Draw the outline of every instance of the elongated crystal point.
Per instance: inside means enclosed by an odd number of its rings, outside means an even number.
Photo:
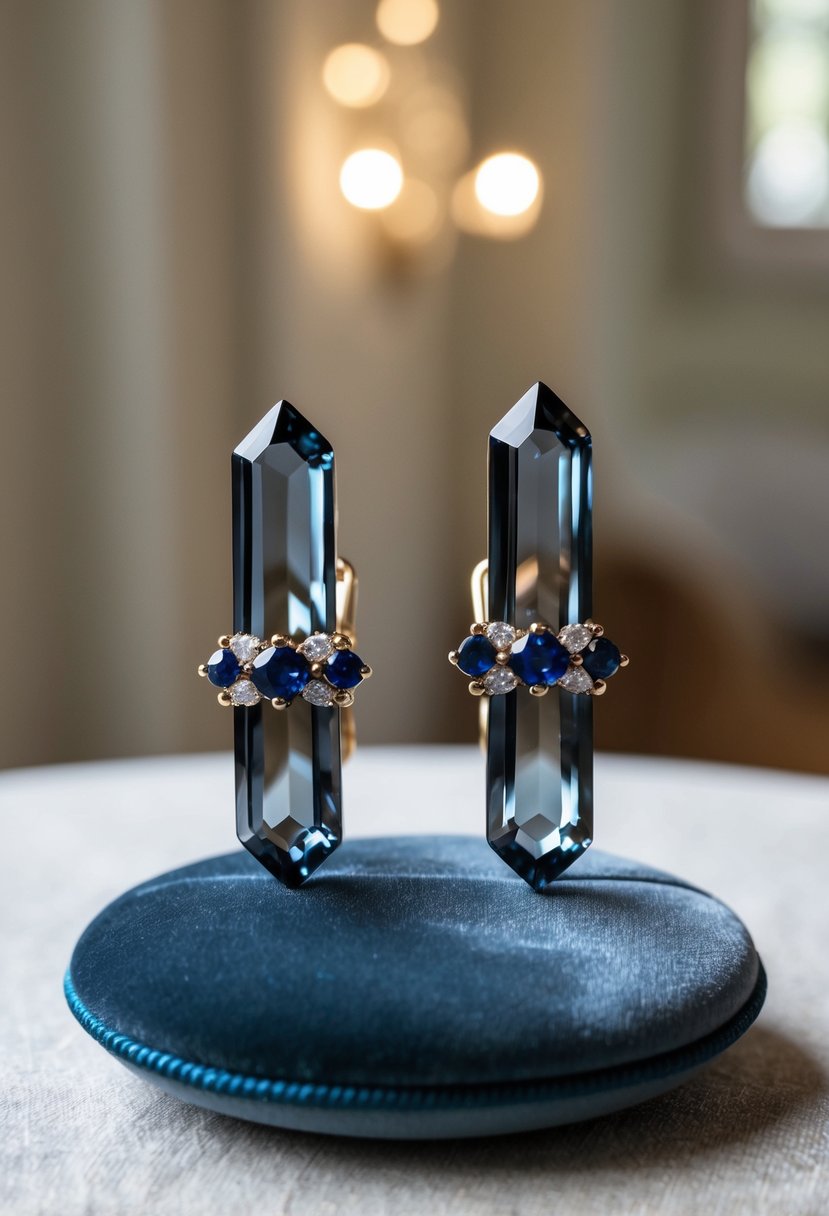
[[[306,637],[315,632],[332,633],[336,627],[336,540],[334,454],[329,442],[288,402],[280,401],[235,449],[232,457],[234,630],[264,638],[277,633]],[[234,710],[237,808],[237,833],[241,842],[269,871],[290,887],[301,885],[341,842],[341,759],[339,711],[335,707],[313,705],[299,697],[283,712],[266,702]]]
[[[489,520],[488,619],[526,628],[538,621],[558,630],[567,624],[590,618],[592,593],[591,484],[591,438],[586,428],[548,387],[538,382],[491,431],[489,453]],[[488,840],[493,849],[536,890],[543,890],[590,846],[592,834],[592,699],[554,687],[543,699],[529,696],[523,688],[489,700],[487,763]]]

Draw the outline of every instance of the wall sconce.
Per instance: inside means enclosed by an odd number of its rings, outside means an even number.
[[[440,13],[437,0],[380,0],[375,16],[378,31],[389,47],[384,51],[365,43],[349,43],[332,49],[323,66],[322,79],[327,92],[339,104],[354,111],[373,111],[373,125],[364,127],[363,138],[354,138],[357,148],[344,159],[339,176],[340,191],[349,204],[361,210],[378,212],[386,235],[396,244],[423,246],[458,229],[469,234],[498,239],[517,239],[531,230],[540,215],[543,191],[540,171],[530,158],[516,151],[503,151],[487,157],[475,168],[457,176],[467,154],[468,134],[459,89],[454,81],[442,78],[440,65],[422,52],[412,62],[408,48],[427,42],[439,24]]]

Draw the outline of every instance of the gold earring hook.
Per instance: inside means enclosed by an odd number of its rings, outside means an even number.
[[[355,630],[358,594],[358,579],[353,565],[342,557],[338,557],[336,572],[336,631],[351,639],[352,644],[356,646]],[[341,710],[341,735],[343,760],[346,761],[353,755],[357,745],[356,724],[353,709],[349,707]]]

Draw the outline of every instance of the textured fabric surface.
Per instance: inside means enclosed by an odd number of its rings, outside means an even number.
[[[747,1003],[757,982],[758,962],[749,935],[734,914],[711,897],[656,871],[592,850],[547,894],[539,896],[501,862],[482,840],[469,837],[401,837],[348,842],[300,892],[287,890],[242,850],[163,875],[124,895],[100,914],[83,935],[72,957],[71,978],[85,1006],[108,1026],[142,1043],[207,1066],[254,1075],[331,1085],[478,1085],[559,1077],[639,1061],[687,1045],[720,1028]]]
[[[61,979],[74,942],[97,912],[126,889],[170,868],[234,848],[232,758],[222,755],[33,770],[0,775],[0,1172],[0,1211],[16,1216],[225,1216],[241,1212],[311,1216],[549,1216],[553,1213],[605,1216],[823,1216],[829,1209],[829,959],[826,947],[825,857],[829,854],[829,781],[766,771],[606,756],[597,757],[596,830],[601,846],[674,872],[725,900],[748,926],[769,974],[769,997],[760,1019],[739,1043],[683,1086],[640,1107],[587,1123],[503,1139],[427,1144],[377,1143],[281,1132],[185,1105],[129,1074],[80,1029],[66,1008]],[[483,766],[477,749],[364,749],[346,772],[346,838],[412,832],[480,832],[483,819]]]

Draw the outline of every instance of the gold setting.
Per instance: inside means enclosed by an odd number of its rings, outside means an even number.
[[[358,580],[353,566],[343,558],[337,560],[336,611],[335,629],[327,635],[332,646],[326,659],[338,652],[353,651],[356,645],[355,632]],[[352,709],[355,700],[354,689],[339,689],[326,679],[326,660],[308,660],[311,678],[325,683],[331,690],[331,706],[340,710],[342,750],[344,759],[348,759],[356,747],[356,734]],[[249,661],[239,661],[239,672],[233,684],[217,692],[217,702],[224,707],[234,706],[232,690],[240,680],[250,680],[253,664],[258,655],[270,647],[278,648],[285,647],[301,652],[306,638],[295,639],[286,633],[275,633],[265,639],[256,639],[256,652]],[[304,699],[301,692],[291,701],[278,697],[269,700],[271,705],[277,711],[287,710],[296,699]],[[233,649],[232,643],[235,635],[223,634],[218,637],[218,645],[221,650]],[[373,671],[369,664],[361,664],[360,672],[362,682],[372,677]],[[200,678],[208,678],[208,664],[201,663],[197,670]],[[269,698],[261,696],[255,704],[266,702]]]
[[[561,637],[562,630],[556,631],[544,622],[536,621],[524,629],[513,626],[515,636],[509,648],[495,650],[493,666],[490,670],[508,665],[514,644],[529,634],[550,633],[567,648]],[[568,651],[569,665],[563,676],[552,685],[528,685],[516,674],[516,687],[528,687],[530,695],[540,699],[572,672],[584,667],[584,653]],[[486,594],[487,562],[482,562],[476,567],[472,577],[472,590],[475,607],[481,606]],[[607,689],[606,679],[596,678],[586,689],[568,689],[565,683],[562,689],[574,695],[603,696]],[[475,678],[468,683],[469,693],[477,698],[504,695],[488,687],[483,678]],[[472,623],[468,634],[473,637],[486,636],[491,625],[501,623],[479,620]],[[597,639],[604,636],[604,627],[592,620],[586,620],[583,626]],[[448,655],[449,662],[454,666],[459,666],[460,650],[451,650]],[[620,668],[629,666],[629,656],[621,654],[619,664]]]

